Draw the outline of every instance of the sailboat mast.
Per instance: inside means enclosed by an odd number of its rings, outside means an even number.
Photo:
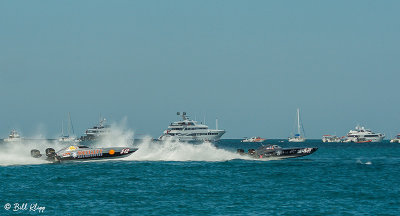
[[[297,120],[298,134],[300,134],[300,122],[299,111],[299,107],[297,110]]]
[[[62,121],[62,136],[64,136],[64,130],[63,123],[63,119]]]
[[[72,131],[72,134],[70,135],[74,135],[74,130],[71,118],[70,112],[68,112],[69,122],[69,127]]]
[[[68,112],[68,137],[69,137],[71,133],[70,129],[71,127],[70,116]]]

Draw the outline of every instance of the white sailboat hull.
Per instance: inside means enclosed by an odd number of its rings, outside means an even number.
[[[304,142],[307,140],[304,138],[289,138],[288,141],[291,142]]]

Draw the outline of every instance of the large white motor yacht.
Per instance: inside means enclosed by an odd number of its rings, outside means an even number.
[[[225,130],[218,130],[218,120],[216,123],[216,129],[209,129],[207,125],[203,124],[198,124],[197,121],[190,120],[184,111],[181,116],[182,120],[171,123],[168,127],[158,139],[158,140],[175,139],[182,141],[209,141],[213,142],[214,141],[218,141],[225,132]],[[180,115],[180,112],[177,112],[177,115]]]
[[[356,126],[355,130],[350,130],[348,134],[346,136],[344,141],[342,142],[359,142],[357,143],[364,142],[380,142],[384,139],[385,135],[381,133],[375,133],[370,130],[371,129],[365,129],[364,127],[357,125],[359,126]]]

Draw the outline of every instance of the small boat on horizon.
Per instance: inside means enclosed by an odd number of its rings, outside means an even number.
[[[12,129],[7,139],[6,137],[4,140],[6,142],[12,142],[21,141],[22,139],[18,133],[14,128],[13,131]]]
[[[397,134],[396,137],[390,140],[390,143],[400,143],[400,134]]]
[[[265,138],[258,137],[254,137],[248,138],[245,137],[245,139],[240,141],[243,142],[262,142],[266,140]]]
[[[340,138],[335,135],[323,135],[322,140],[322,142],[335,142],[339,143],[342,142],[341,138]]]

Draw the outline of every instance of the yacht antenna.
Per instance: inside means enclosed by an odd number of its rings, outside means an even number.
[[[216,118],[216,130],[218,130],[218,118]]]

